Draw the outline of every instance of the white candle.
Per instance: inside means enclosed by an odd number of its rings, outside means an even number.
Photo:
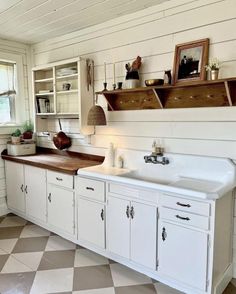
[[[115,78],[115,63],[113,63],[113,84],[115,84],[116,83]]]
[[[105,84],[106,82],[106,63],[104,61],[104,67],[105,79]]]

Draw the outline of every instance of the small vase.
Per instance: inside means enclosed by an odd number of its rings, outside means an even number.
[[[217,78],[218,80],[219,70],[211,70],[210,74],[211,76],[211,80],[217,80]]]
[[[127,89],[136,88],[140,86],[140,81],[137,79],[127,79],[129,80],[125,80],[125,86]]]

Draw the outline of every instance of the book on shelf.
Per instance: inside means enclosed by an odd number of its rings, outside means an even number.
[[[46,97],[41,97],[36,99],[37,101],[37,113],[50,113],[50,102],[48,98]]]

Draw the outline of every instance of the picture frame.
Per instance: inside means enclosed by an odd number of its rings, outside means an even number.
[[[173,71],[173,84],[185,83],[187,82],[205,80],[206,78],[206,72],[205,67],[208,61],[209,43],[209,39],[208,38],[186,43],[176,45],[175,50],[174,64]]]

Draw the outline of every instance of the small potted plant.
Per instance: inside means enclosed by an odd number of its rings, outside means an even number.
[[[207,65],[206,66],[206,70],[211,72],[210,73],[211,80],[217,80],[218,78],[220,66],[219,60],[217,58],[213,58],[209,60],[209,64]]]
[[[32,140],[33,133],[34,127],[34,126],[31,120],[27,120],[23,125],[23,131],[24,129],[23,135],[23,139],[26,140]]]
[[[21,140],[21,133],[20,129],[16,129],[11,135],[11,140],[13,144],[19,144]]]

